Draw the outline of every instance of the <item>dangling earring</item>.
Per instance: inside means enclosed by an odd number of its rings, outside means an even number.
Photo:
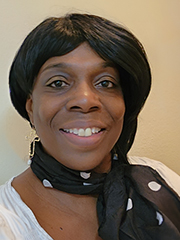
[[[118,154],[116,152],[115,146],[113,149],[113,160],[118,160]]]
[[[118,154],[116,153],[114,153],[113,158],[113,160],[118,160]]]
[[[32,127],[31,131],[29,135],[30,136],[26,136],[26,140],[30,141],[29,142],[29,154],[28,165],[30,165],[32,161],[33,155],[34,157],[35,147],[35,143],[40,141],[40,139],[36,132],[35,127]]]

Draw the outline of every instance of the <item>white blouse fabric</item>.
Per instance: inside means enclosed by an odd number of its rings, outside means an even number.
[[[32,211],[28,207],[21,199],[19,195],[11,185],[13,178],[5,184],[0,187],[0,240],[52,240],[52,239],[39,224],[36,219]],[[129,157],[130,164],[142,165],[149,166],[156,170],[172,189],[180,196],[180,176],[160,162],[152,160],[147,158],[133,157]],[[156,187],[155,185],[150,187]]]

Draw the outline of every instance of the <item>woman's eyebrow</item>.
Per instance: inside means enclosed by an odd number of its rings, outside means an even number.
[[[65,63],[58,63],[56,64],[51,64],[44,68],[42,71],[43,72],[49,69],[58,68],[62,68],[63,69],[68,68],[72,65],[71,64]]]
[[[111,67],[115,68],[116,67],[114,63],[110,61],[106,61],[101,64],[103,68],[110,67]]]
[[[61,62],[62,63],[52,64],[51,64],[44,68],[42,71],[43,72],[49,69],[57,68],[66,69],[73,67],[74,64]],[[100,63],[94,65],[98,68],[99,66],[100,68],[115,67],[115,66],[112,62],[108,61],[107,61]]]

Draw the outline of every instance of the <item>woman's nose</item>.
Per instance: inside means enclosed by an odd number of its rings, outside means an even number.
[[[88,112],[95,111],[101,108],[101,104],[98,93],[97,93],[95,88],[92,87],[94,86],[90,86],[86,83],[82,83],[75,89],[67,102],[66,107],[68,110],[73,111],[78,111],[86,113]]]

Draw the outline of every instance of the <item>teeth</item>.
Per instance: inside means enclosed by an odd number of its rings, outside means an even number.
[[[86,130],[85,128],[85,136],[91,136],[92,135],[92,131],[91,128],[87,128]]]
[[[73,129],[73,133],[76,135],[78,135],[78,131],[79,133],[78,129],[74,128],[76,129]]]
[[[79,129],[78,136],[84,136],[85,134],[85,133],[84,129]]]
[[[94,127],[93,128],[89,128],[83,129],[84,128],[76,129],[78,128],[70,129],[63,129],[64,131],[68,133],[72,133],[79,136],[87,137],[92,135],[93,134],[99,133],[98,132],[102,129]]]
[[[92,133],[95,134],[93,133],[97,133],[101,130],[98,128],[94,128],[96,127],[92,128]]]

